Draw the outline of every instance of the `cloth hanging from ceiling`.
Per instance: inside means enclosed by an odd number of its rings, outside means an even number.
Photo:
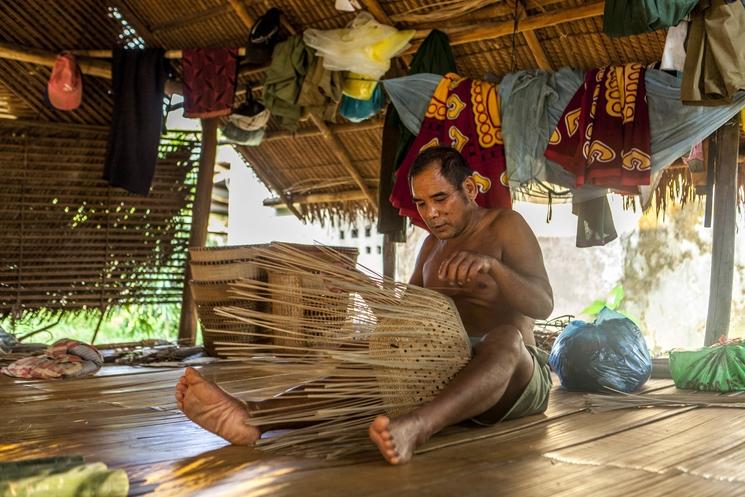
[[[745,91],[737,92],[729,105],[713,107],[683,105],[680,100],[681,78],[658,70],[648,69],[645,73],[645,83],[650,123],[653,185],[654,175],[690,151],[694,145],[710,135],[745,107]],[[407,129],[417,134],[421,126],[427,105],[443,76],[431,74],[420,74],[383,81],[384,87]],[[568,91],[572,96],[582,84],[584,73],[573,71],[558,70],[556,74],[555,86],[564,87],[555,101],[549,99],[545,110],[548,114],[546,141],[563,113],[569,100],[564,101]],[[501,108],[510,105],[509,99],[517,98],[511,91],[511,81],[525,71],[505,75],[500,85]],[[512,143],[531,139],[534,130],[520,124],[511,126],[506,120],[501,133],[516,133]],[[590,194],[583,194],[586,186],[576,190],[575,194],[581,196],[583,200],[603,195],[608,190],[599,188],[587,189]],[[527,150],[539,150],[542,156],[545,149],[537,145]],[[419,109],[423,109],[421,114],[417,114]]]
[[[164,87],[167,76],[166,63],[163,57],[164,51],[158,48],[134,49],[115,48],[113,52],[112,67],[112,88],[114,97],[111,126],[108,139],[104,168],[104,179],[114,186],[122,187],[134,193],[146,196],[149,192],[156,165],[163,119],[163,107]]]
[[[395,174],[416,136],[403,123],[396,108],[392,103],[387,106],[382,135],[380,178],[378,193],[378,232],[389,235],[394,241],[405,242],[405,218],[399,215],[398,210],[391,204],[389,199],[392,192],[395,179]],[[442,75],[452,72],[456,72],[455,60],[450,46],[449,39],[445,33],[435,29],[425,39],[413,57],[409,66],[409,75],[424,73]],[[434,86],[429,93],[430,98],[434,90]],[[427,108],[422,108],[421,115],[425,112]]]
[[[624,36],[640,34],[678,25],[694,8],[699,0],[606,0],[604,9],[603,30],[608,36]]]
[[[720,105],[730,103],[734,94],[739,90],[745,90],[745,5],[740,2],[727,3],[723,0],[702,0],[694,11],[688,32],[687,49],[681,89],[681,98],[686,104],[705,105]]]
[[[263,102],[265,106],[279,121],[281,126],[292,131],[297,129],[299,119],[302,115],[302,108],[297,102],[305,76],[314,56],[311,50],[304,44],[301,36],[295,35],[280,43],[274,47],[271,64],[266,73],[263,92]]]
[[[263,104],[278,119],[282,127],[291,131],[297,130],[299,119],[311,111],[325,121],[335,122],[336,114],[341,98],[342,79],[340,74],[327,70],[322,59],[314,55],[313,50],[306,46],[301,35],[295,35],[278,44],[274,48],[271,65],[267,71],[263,92]]]
[[[644,74],[646,70],[639,64],[628,64],[621,66],[611,66],[588,71],[583,85],[573,97],[551,135],[545,155],[575,175],[577,187],[586,183],[609,188],[626,193],[638,193],[638,185],[649,185],[651,168],[650,134]]]
[[[436,146],[450,146],[460,152],[474,172],[473,176],[479,190],[475,201],[484,208],[511,208],[511,198],[507,180],[501,131],[498,88],[492,83],[460,77],[452,72],[443,77],[430,102],[420,131],[396,174],[396,179],[390,201],[399,210],[400,214],[411,218],[411,222],[425,229],[426,225],[419,215],[412,199],[408,181],[408,172],[418,154],[424,149]]]
[[[336,122],[336,115],[342,99],[342,91],[343,79],[341,73],[327,70],[324,66],[322,57],[312,56],[309,68],[301,86],[297,102],[302,108],[302,114],[312,112],[328,122]]]
[[[184,116],[190,118],[209,118],[229,115],[232,109],[237,75],[237,61],[238,49],[232,48],[197,48],[197,49],[183,49],[182,64],[184,107]]]

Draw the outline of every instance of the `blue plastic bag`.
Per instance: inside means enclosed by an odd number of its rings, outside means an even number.
[[[631,320],[620,314],[605,307],[593,324],[578,320],[572,321],[556,340],[549,356],[549,364],[559,377],[563,387],[569,390],[580,391],[604,391],[608,388],[624,392],[632,392],[638,390],[650,377],[652,368],[651,359],[646,343],[639,328]]]

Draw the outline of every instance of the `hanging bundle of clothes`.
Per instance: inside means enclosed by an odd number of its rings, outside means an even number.
[[[480,206],[488,208],[511,208],[511,199],[506,172],[499,105],[498,87],[489,82],[465,78],[449,72],[438,85],[428,106],[419,132],[396,174],[396,181],[390,199],[391,203],[399,209],[400,214],[411,218],[412,223],[426,229],[426,225],[419,215],[413,201],[408,182],[409,169],[420,152],[428,148],[438,146],[449,146],[459,151],[474,171],[473,176],[479,190],[476,201]]]

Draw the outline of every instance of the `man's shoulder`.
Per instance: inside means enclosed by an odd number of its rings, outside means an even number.
[[[511,209],[489,209],[486,213],[486,222],[490,230],[494,230],[498,232],[506,227],[513,226],[516,224],[521,224],[525,222],[522,216],[517,212]]]

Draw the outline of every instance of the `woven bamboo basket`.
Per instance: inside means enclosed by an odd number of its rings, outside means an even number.
[[[239,393],[242,399],[260,404],[264,400],[287,400],[264,410],[260,408],[252,412],[252,425],[266,428],[298,423],[304,426],[291,430],[285,430],[257,441],[257,448],[291,454],[337,458],[366,452],[371,448],[366,430],[377,415],[402,415],[431,400],[471,358],[470,341],[453,301],[436,291],[396,282],[360,267],[353,267],[353,260],[324,247],[316,250],[274,243],[256,259],[256,264],[268,272],[267,282],[244,280],[231,286],[233,294],[253,299],[258,292],[271,304],[271,312],[250,311],[246,306],[220,307],[216,313],[265,329],[258,337],[270,337],[271,343],[231,344],[230,357],[245,361],[246,371],[252,374],[252,381]]]
[[[231,344],[252,343],[257,341],[256,334],[259,330],[256,325],[250,324],[217,314],[214,310],[221,306],[237,306],[262,311],[266,309],[266,304],[259,299],[253,300],[245,298],[237,299],[230,291],[230,284],[244,280],[267,281],[266,271],[255,265],[256,249],[267,245],[247,245],[243,246],[196,248],[190,249],[190,262],[191,278],[190,285],[202,331],[205,350],[211,356],[226,356],[219,348]]]
[[[321,342],[325,333],[304,333],[302,322],[327,328],[336,328],[340,329],[344,326],[351,297],[350,293],[336,289],[317,273],[309,275],[300,275],[280,270],[267,270],[269,284],[286,289],[291,289],[289,296],[283,292],[283,296],[272,299],[271,310],[274,314],[288,317],[291,324],[289,331],[275,331],[272,343],[283,346],[293,346],[297,345],[311,347],[325,345]],[[284,244],[327,262],[338,262],[338,259],[330,258],[329,253],[316,246],[293,244]],[[348,259],[347,269],[354,269],[358,255],[358,249],[343,247],[326,247]],[[326,305],[318,306],[317,291],[331,298],[325,299]],[[298,343],[296,337],[301,334],[314,337]],[[312,292],[314,298],[309,298]]]

